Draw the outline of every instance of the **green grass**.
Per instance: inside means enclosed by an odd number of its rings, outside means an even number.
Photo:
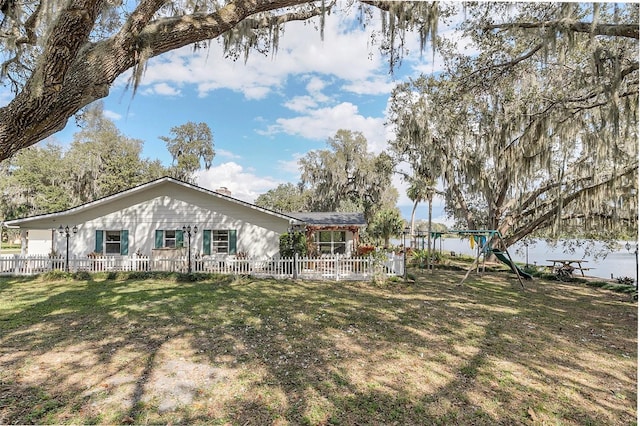
[[[535,280],[522,292],[514,276],[503,273],[470,276],[463,286],[457,286],[464,272],[412,270],[413,283],[391,282],[384,284],[332,282],[301,282],[206,276],[149,275],[132,279],[124,274],[106,274],[90,277],[0,278],[0,424],[28,423],[49,424],[193,423],[247,425],[398,424],[566,424],[636,424],[637,378],[637,305],[629,295],[576,283]]]

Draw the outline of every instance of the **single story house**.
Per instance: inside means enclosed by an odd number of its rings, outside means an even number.
[[[164,177],[64,211],[7,221],[4,226],[21,229],[22,255],[47,255],[54,253],[64,256],[68,247],[69,257],[83,257],[96,254],[123,256],[136,254],[152,255],[155,250],[175,251],[189,248],[193,255],[243,255],[256,258],[270,258],[279,255],[279,237],[293,226],[305,228],[308,236],[312,237],[318,253],[344,253],[348,255],[357,247],[360,227],[367,225],[361,213],[280,213],[242,201],[222,192],[213,191],[168,177]],[[192,233],[184,232],[182,227],[191,227]],[[68,227],[68,235],[60,231]]]

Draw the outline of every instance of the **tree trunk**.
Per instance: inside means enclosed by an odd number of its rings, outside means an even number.
[[[90,41],[90,35],[98,15],[103,8],[103,0],[79,0],[68,3],[67,8],[59,12],[56,23],[51,29],[40,60],[35,65],[34,71],[24,87],[8,105],[0,108],[0,161],[9,158],[19,150],[30,146],[63,129],[69,119],[82,108],[96,100],[106,97],[114,80],[129,69],[134,68],[134,88],[147,60],[172,50],[198,42],[217,38],[241,22],[260,12],[271,11],[310,2],[297,0],[259,1],[251,0],[239,0],[230,3],[211,14],[199,14],[161,18],[152,22],[155,12],[166,3],[160,0],[140,1],[136,10],[131,13],[120,32],[109,38],[95,43]],[[320,14],[320,7],[303,12],[284,14],[274,19],[279,23],[295,20],[304,20]],[[272,21],[256,19],[252,24],[257,28],[275,25]]]
[[[414,238],[415,232],[414,233],[415,214],[419,201],[417,198],[414,202],[411,215],[411,221],[410,225],[411,235],[411,245],[410,245],[413,249],[417,245],[416,243],[416,239]]]
[[[428,243],[427,268],[433,272],[431,243],[432,237],[431,239],[432,227],[432,206],[433,194],[430,194],[428,198],[428,228],[427,232],[428,236]]]

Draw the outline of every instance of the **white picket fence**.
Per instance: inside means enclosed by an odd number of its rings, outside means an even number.
[[[388,254],[385,260],[377,260],[372,257],[354,257],[334,256],[311,258],[294,257],[290,258],[255,259],[232,256],[208,256],[191,259],[191,271],[197,273],[215,273],[231,275],[250,275],[258,277],[292,278],[330,280],[371,280],[375,275],[400,276],[404,274],[404,263],[402,255]],[[0,258],[0,275],[34,275],[54,270],[84,271],[90,272],[147,271],[188,272],[189,264],[188,258],[154,258],[139,255],[125,256],[70,257],[68,265],[64,257],[5,255]]]

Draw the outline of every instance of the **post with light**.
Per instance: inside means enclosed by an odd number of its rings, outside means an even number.
[[[425,241],[426,231],[422,230],[417,230],[416,237],[419,240],[421,240],[421,245],[420,247],[423,252],[425,248]],[[420,268],[424,268],[424,256],[420,256]]]
[[[417,233],[417,238],[421,239],[421,250],[424,250],[425,248],[425,243],[426,231],[422,230],[418,230]]]
[[[71,234],[75,234],[79,231],[76,225],[75,225],[70,229],[68,225],[64,227],[60,224],[58,231],[61,236],[64,235],[66,239],[66,244],[65,267],[65,271],[69,273],[69,239]]]
[[[183,233],[186,233],[188,238],[188,273],[191,274],[192,272],[192,268],[191,247],[191,238],[192,234],[196,234],[198,230],[198,228],[196,224],[192,229],[191,225],[186,225],[188,226],[183,226]]]
[[[409,226],[405,227],[402,233],[403,237],[403,268],[403,272],[404,280],[407,281],[407,259],[406,240],[406,236],[410,234],[411,230]]]

